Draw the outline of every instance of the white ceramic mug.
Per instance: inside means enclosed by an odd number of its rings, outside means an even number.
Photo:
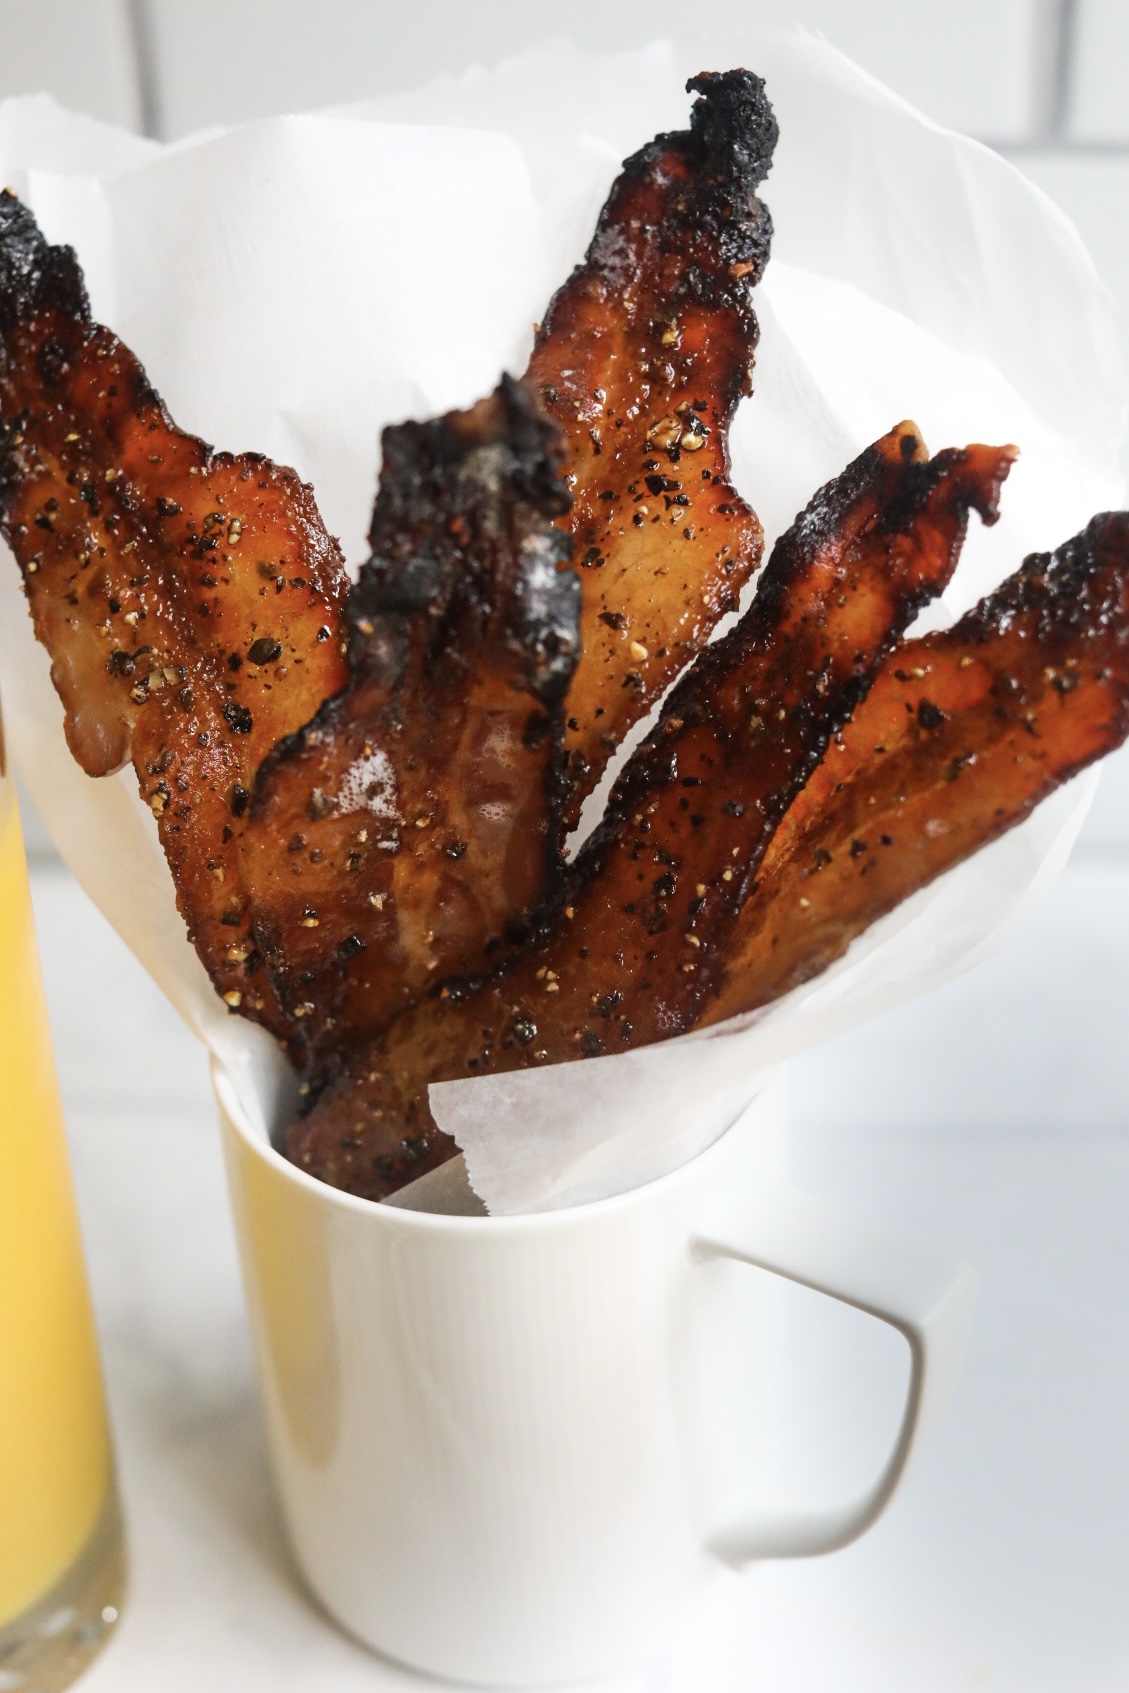
[[[435,1215],[365,1202],[317,1182],[284,1160],[249,1124],[226,1074],[216,1065],[214,1075],[276,1476],[295,1553],[313,1591],[346,1629],[390,1658],[446,1678],[499,1686],[555,1685],[593,1678],[639,1662],[654,1646],[676,1609],[720,1564],[833,1551],[863,1533],[889,1501],[923,1428],[944,1404],[958,1372],[975,1292],[972,1271],[854,1221],[772,1178],[779,1098],[765,1095],[710,1149],[677,1172],[622,1196],[560,1211],[506,1219]],[[878,1316],[906,1336],[913,1363],[899,1437],[878,1483],[849,1509],[774,1520],[710,1520],[698,1478],[702,1432],[693,1385],[702,1368],[701,1294],[719,1257],[758,1266]],[[731,1332],[725,1342],[734,1357],[755,1338]]]

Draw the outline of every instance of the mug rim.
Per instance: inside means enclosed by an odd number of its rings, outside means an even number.
[[[218,1109],[245,1147],[276,1173],[335,1210],[379,1220],[375,1225],[483,1236],[486,1232],[514,1234],[547,1227],[579,1226],[585,1220],[608,1215],[662,1196],[662,1191],[689,1179],[710,1161],[721,1156],[731,1136],[751,1108],[771,1086],[777,1070],[767,1073],[764,1086],[711,1145],[671,1171],[617,1194],[548,1210],[510,1215],[464,1216],[392,1206],[343,1191],[303,1170],[278,1152],[265,1132],[260,1135],[250,1123],[229,1072],[218,1055],[212,1053],[208,1067]]]

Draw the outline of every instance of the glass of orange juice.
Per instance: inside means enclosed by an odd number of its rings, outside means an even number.
[[[102,1382],[36,947],[25,859],[15,794],[3,761],[0,730],[0,1692],[54,1693],[75,1679],[111,1632],[120,1612],[124,1577],[122,1532]]]

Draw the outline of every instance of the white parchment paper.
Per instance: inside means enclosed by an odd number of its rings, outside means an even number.
[[[1005,489],[1001,523],[971,532],[961,570],[929,621],[947,621],[1037,549],[1057,545],[1098,510],[1120,505],[1124,386],[1110,300],[1068,222],[998,156],[930,124],[821,41],[751,34],[728,40],[686,36],[630,54],[593,58],[558,43],[503,66],[335,113],[269,120],[163,147],[63,112],[42,97],[0,104],[2,177],[29,200],[49,237],[76,245],[96,312],[139,354],[178,422],[224,448],[264,450],[313,481],[322,511],[355,567],[362,560],[384,424],[472,402],[526,360],[533,322],[582,249],[621,158],[659,130],[687,123],[686,75],[742,62],[766,76],[783,135],[765,194],[777,224],[773,259],[757,297],[762,326],[755,395],[740,412],[732,437],[735,478],[775,538],[819,485],[901,417],[914,417],[931,446],[1013,440],[1024,452]],[[960,971],[1000,943],[1033,893],[1063,862],[1093,786],[1085,776],[1012,833],[880,922],[826,975],[755,1017],[649,1049],[540,1071],[442,1084],[430,1093],[436,1119],[460,1141],[474,1188],[496,1213],[552,1208],[626,1189],[675,1167],[725,1131],[780,1060]],[[0,667],[8,732],[16,760],[67,863],[190,1024],[228,1067],[249,1114],[269,1127],[289,1108],[289,1077],[270,1041],[219,1002],[186,939],[152,821],[129,771],[96,782],[82,775],[65,749],[58,705],[11,566],[0,574]]]

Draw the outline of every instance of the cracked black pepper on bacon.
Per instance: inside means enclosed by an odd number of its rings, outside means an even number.
[[[154,815],[192,940],[230,1010],[266,1024],[303,1074],[304,1113],[288,1130],[287,1153],[307,1171],[378,1200],[453,1156],[426,1103],[431,1081],[614,1053],[758,1008],[824,968],[875,918],[1023,818],[1042,797],[1129,733],[1129,513],[1104,514],[1054,554],[1036,556],[948,632],[910,640],[907,624],[952,577],[972,510],[991,523],[1016,449],[974,445],[929,456],[914,426],[900,423],[816,495],[775,547],[748,609],[725,637],[708,643],[761,562],[761,525],[729,480],[728,431],[751,372],[758,331],[749,293],[767,263],[772,223],[756,192],[770,168],[777,127],[760,79],[737,71],[693,77],[690,129],[659,136],[624,163],[585,258],[549,304],[525,375],[464,412],[387,429],[368,560],[352,590],[307,485],[259,455],[218,453],[175,427],[132,353],[91,318],[75,254],[47,244],[19,200],[0,195],[0,524],[20,566],[37,637],[48,647],[72,752],[92,776],[132,763]],[[564,838],[624,740],[665,694],[655,726],[619,771],[602,819],[570,863]]]
[[[88,775],[104,775],[132,760],[142,794],[154,813],[186,924],[199,955],[228,1004],[286,1040],[294,1031],[262,966],[240,867],[239,839],[258,766],[278,739],[300,728],[346,680],[343,612],[348,585],[339,546],[325,531],[308,484],[257,454],[219,453],[176,427],[133,353],[109,330],[92,321],[79,263],[70,248],[48,246],[29,211],[7,191],[0,194],[0,523],[21,570],[36,635],[49,651],[71,751]]]
[[[569,543],[552,521],[568,508],[559,435],[520,385],[506,378],[495,395],[464,413],[386,431],[384,466],[370,536],[372,554],[348,603],[349,683],[307,726],[271,751],[259,771],[241,843],[241,858],[263,956],[283,1004],[304,1029],[316,1063],[329,1062],[343,1036],[351,1042],[379,1029],[440,978],[484,965],[488,940],[518,932],[545,898],[557,870],[556,771],[562,703],[579,656],[580,583],[568,564]]]

